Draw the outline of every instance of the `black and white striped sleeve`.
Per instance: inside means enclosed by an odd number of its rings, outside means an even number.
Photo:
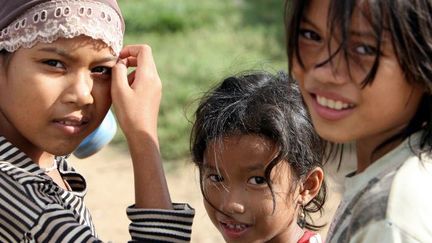
[[[89,212],[82,202],[82,198],[73,193],[62,190],[52,182],[42,178],[25,176],[25,172],[21,175],[18,169],[9,170],[11,166],[0,163],[0,242],[102,242],[96,235]],[[174,210],[140,209],[128,208],[127,213],[132,222],[130,226],[131,242],[190,242],[191,228],[194,215],[194,210],[186,204],[174,204]]]
[[[192,225],[193,219],[195,213],[193,208],[186,204],[173,204],[174,210],[148,209],[142,209],[131,206],[127,208],[127,214],[130,220],[132,221],[129,227],[129,231],[132,238],[132,242],[176,242],[180,243],[185,242],[189,242],[191,238]]]

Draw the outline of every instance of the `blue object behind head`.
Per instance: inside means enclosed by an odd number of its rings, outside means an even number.
[[[113,138],[116,132],[117,128],[116,121],[112,112],[109,110],[106,116],[98,128],[85,138],[73,153],[77,158],[83,159],[92,155],[99,151],[104,146],[108,144]]]

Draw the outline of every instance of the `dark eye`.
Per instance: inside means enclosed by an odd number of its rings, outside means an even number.
[[[254,176],[248,179],[248,183],[255,185],[260,185],[267,184],[267,181],[265,177],[259,176]]]
[[[111,74],[111,68],[107,67],[100,66],[96,67],[90,70],[94,74],[109,75]]]
[[[209,177],[210,181],[215,182],[221,182],[225,179],[220,175],[216,174],[210,174],[209,176],[208,174],[208,179]]]
[[[362,44],[355,47],[354,50],[357,54],[363,55],[376,56],[378,53],[378,49],[373,46],[365,44]]]
[[[321,41],[321,37],[315,32],[311,30],[307,29],[300,29],[300,31],[299,32],[301,37],[306,39],[308,40],[317,41]]]
[[[54,60],[47,60],[42,62],[45,64],[56,68],[65,68],[65,66],[60,61]]]

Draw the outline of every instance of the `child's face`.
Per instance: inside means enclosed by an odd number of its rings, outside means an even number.
[[[290,237],[297,226],[297,205],[294,194],[298,195],[298,189],[294,189],[291,170],[287,162],[282,162],[272,170],[271,176],[274,195],[274,201],[264,175],[265,168],[276,154],[275,144],[268,140],[254,135],[224,137],[222,144],[215,142],[210,143],[204,154],[204,168],[202,172],[203,189],[208,201],[204,200],[205,206],[208,214],[213,223],[221,233],[227,242],[268,242],[274,240],[278,242],[292,242]]]
[[[1,57],[0,80],[0,133],[25,152],[32,157],[44,152],[57,155],[63,155],[72,152],[78,144],[98,126],[108,110],[111,103],[110,94],[110,87],[111,81],[110,68],[116,64],[116,58],[111,53],[110,48],[101,42],[82,36],[71,39],[60,39],[50,44],[40,43],[29,49],[21,48],[6,58]]]
[[[305,12],[300,26],[299,45],[299,52],[304,64],[304,69],[300,66],[298,60],[293,60],[293,72],[300,85],[302,94],[311,114],[312,120],[316,130],[324,139],[334,142],[343,142],[367,139],[380,143],[397,132],[407,124],[417,110],[423,91],[421,87],[410,85],[407,81],[399,63],[392,44],[390,33],[384,32],[382,36],[380,63],[376,75],[372,84],[362,88],[361,84],[372,66],[377,49],[376,41],[371,27],[363,12],[357,7],[353,14],[351,28],[351,38],[348,42],[349,68],[345,59],[343,51],[337,52],[332,61],[324,63],[329,57],[329,44],[332,54],[340,47],[340,37],[336,30],[335,36],[330,36],[327,24],[329,0],[311,0],[308,8]]]

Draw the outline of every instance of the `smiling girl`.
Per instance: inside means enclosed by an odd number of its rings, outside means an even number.
[[[203,97],[197,111],[191,139],[193,160],[200,170],[201,185],[205,207],[210,218],[223,236],[226,242],[281,242],[317,243],[321,242],[319,235],[310,231],[320,228],[310,221],[310,213],[319,212],[324,204],[326,194],[321,165],[323,150],[322,142],[314,131],[302,102],[297,85],[284,74],[276,76],[266,73],[251,73],[229,77]]]
[[[303,98],[311,114],[313,125],[320,136],[331,143],[342,143],[355,141],[357,154],[357,170],[349,175],[346,181],[344,197],[333,221],[328,236],[328,242],[432,242],[432,209],[429,204],[432,200],[432,193],[428,192],[432,183],[432,163],[431,156],[432,134],[431,106],[432,54],[431,1],[355,0],[287,0],[287,21],[288,57],[293,76],[298,80]]]

